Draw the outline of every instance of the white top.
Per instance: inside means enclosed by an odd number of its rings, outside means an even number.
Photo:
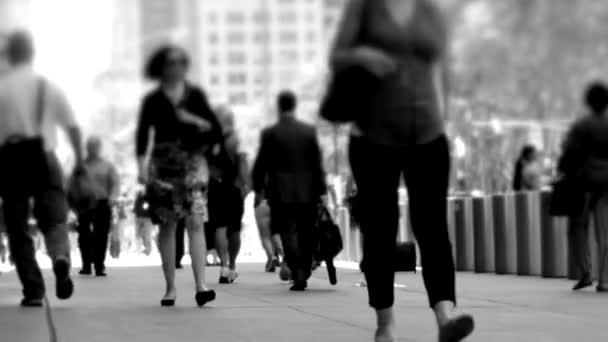
[[[5,77],[0,79],[0,146],[9,136],[20,135],[30,138],[42,136],[47,150],[52,151],[57,147],[57,127],[66,129],[77,125],[73,111],[66,98],[59,88],[47,81],[44,81],[45,91],[43,107],[44,108],[42,128],[38,127],[37,106],[40,77],[28,65],[11,70]]]

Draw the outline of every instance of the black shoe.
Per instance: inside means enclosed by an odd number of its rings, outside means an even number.
[[[96,277],[107,277],[107,272],[106,274],[105,270],[99,270],[101,271],[96,271]]]
[[[332,285],[336,285],[337,283],[337,274],[335,266],[334,267],[333,262],[331,262],[331,263],[327,265],[327,270],[330,284]]]
[[[580,281],[573,287],[573,291],[577,291],[591,286],[593,285],[593,282],[590,276],[591,275],[584,275]]]
[[[41,298],[23,298],[20,304],[22,308],[23,307],[42,307],[43,305],[43,299]]]
[[[296,281],[290,289],[290,291],[299,292],[305,291],[307,288],[307,281]]]
[[[265,272],[270,273],[275,273],[276,271],[275,261],[273,260],[269,260],[266,264],[265,268]]]
[[[183,269],[184,268],[182,264],[176,264],[176,269]]]
[[[213,290],[207,290],[205,291],[201,291],[196,293],[195,298],[196,302],[199,307],[202,307],[208,303],[216,299],[216,292]]]
[[[70,277],[70,265],[68,261],[60,259],[56,261],[53,267],[54,272],[56,277],[56,295],[58,299],[64,300],[69,299],[73,295],[74,289],[74,285],[72,280]]]
[[[440,328],[439,335],[439,342],[457,342],[461,341],[472,333],[474,329],[474,321],[472,316],[468,315],[462,315],[455,318]]]
[[[280,267],[281,265],[281,260],[277,257],[276,257],[272,260],[272,264],[276,267]]]
[[[175,299],[162,299],[161,302],[160,301],[162,307],[171,307],[175,305]]]
[[[89,268],[84,268],[80,270],[79,274],[82,275],[92,275],[92,270]]]
[[[598,285],[596,289],[598,293],[604,293],[608,292],[608,287],[607,287],[603,285]]]

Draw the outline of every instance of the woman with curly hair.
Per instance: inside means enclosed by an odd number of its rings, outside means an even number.
[[[147,65],[146,74],[147,78],[158,83],[158,87],[144,97],[136,134],[136,143],[140,183],[146,184],[151,216],[154,223],[160,226],[158,239],[166,285],[166,290],[161,302],[161,306],[174,306],[176,298],[175,277],[175,256],[176,250],[175,235],[177,222],[181,219],[185,218],[189,239],[189,248],[196,287],[195,301],[200,307],[215,299],[216,295],[214,291],[207,288],[205,280],[205,266],[206,246],[204,226],[208,220],[207,201],[207,191],[210,174],[210,167],[220,150],[220,145],[223,141],[221,126],[210,107],[203,91],[189,83],[186,79],[190,58],[182,48],[169,45],[161,48],[153,55]],[[145,156],[151,142],[152,148],[149,161]]]

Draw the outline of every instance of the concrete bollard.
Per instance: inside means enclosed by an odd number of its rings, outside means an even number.
[[[456,251],[456,267],[457,271],[474,271],[474,262],[475,258],[474,251],[475,250],[474,237],[472,207],[472,200],[469,198],[458,198],[453,200],[454,206],[454,216]]]
[[[494,226],[495,266],[497,274],[517,274],[517,236],[515,226],[515,197],[512,195],[497,195],[492,197],[493,220]]]
[[[474,270],[478,273],[491,273],[495,272],[495,260],[494,237],[491,200],[483,197],[473,198],[474,238],[474,249],[475,261]]]

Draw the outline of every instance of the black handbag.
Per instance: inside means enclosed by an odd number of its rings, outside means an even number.
[[[343,241],[339,226],[333,222],[328,210],[324,206],[320,206],[318,213],[317,223],[315,228],[314,237],[313,259],[317,261],[323,261],[332,260],[343,250]]]
[[[362,115],[369,111],[371,103],[370,98],[375,89],[377,89],[381,79],[370,73],[365,67],[358,65],[352,65],[343,69],[332,72],[328,87],[324,96],[321,102],[320,111],[320,116],[324,119],[332,123],[340,124],[345,123],[358,122]],[[362,24],[355,41],[355,45],[363,43],[366,39],[367,32],[364,24]],[[362,12],[364,14],[360,21],[364,23],[366,20],[365,14],[369,12],[367,7],[371,1],[366,0]]]
[[[379,83],[379,79],[362,66],[354,65],[333,74],[327,91],[322,101],[320,109],[320,116],[326,120],[333,123],[343,123],[356,122],[360,119],[361,115],[367,112],[370,106],[370,96]]]

